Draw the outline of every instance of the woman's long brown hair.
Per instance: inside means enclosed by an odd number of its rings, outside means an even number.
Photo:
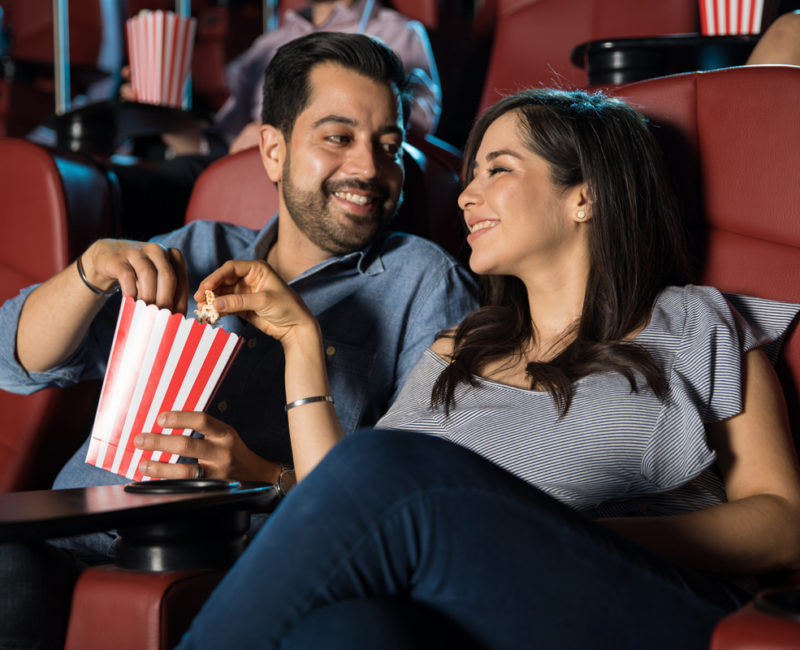
[[[622,101],[579,91],[535,89],[508,96],[485,111],[472,129],[465,148],[465,185],[471,181],[476,153],[486,130],[499,116],[515,111],[526,146],[549,163],[552,182],[565,190],[586,181],[592,206],[589,239],[590,267],[582,313],[573,330],[564,334],[575,338],[551,360],[526,364],[531,388],[549,390],[562,417],[569,410],[576,380],[595,372],[618,372],[628,380],[633,391],[637,390],[636,372],[641,373],[650,389],[663,400],[667,387],[662,371],[645,349],[624,339],[648,322],[656,296],[666,285],[686,283],[691,274],[681,217],[658,148],[644,117]],[[446,413],[455,405],[455,389],[461,383],[476,385],[476,378],[490,362],[519,359],[534,337],[527,292],[521,280],[511,276],[483,276],[484,306],[467,317],[450,335],[453,339],[452,361],[433,384],[431,406],[443,405]]]

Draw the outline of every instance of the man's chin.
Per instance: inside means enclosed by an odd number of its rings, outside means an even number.
[[[372,223],[367,227],[348,228],[345,232],[340,231],[336,236],[330,237],[326,247],[329,252],[338,255],[343,255],[361,250],[370,244],[377,235],[386,228],[386,223]]]

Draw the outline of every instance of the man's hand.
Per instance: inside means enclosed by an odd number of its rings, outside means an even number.
[[[174,248],[167,249],[159,244],[121,240],[108,239],[95,242],[82,256],[83,266],[88,282],[105,291],[111,290],[118,283],[123,294],[177,313],[186,313],[188,298],[188,282],[185,261],[180,251]]]
[[[75,262],[33,290],[23,306],[16,335],[16,351],[19,362],[28,372],[42,372],[54,367],[69,357],[83,341],[94,318],[108,299],[92,291],[82,282]],[[86,281],[101,292],[110,293],[119,285],[123,294],[185,315],[188,299],[188,281],[184,258],[179,250],[152,243],[105,239],[96,241],[80,257]]]
[[[262,458],[248,448],[234,429],[222,422],[202,412],[174,411],[160,414],[157,423],[165,429],[190,429],[203,434],[203,438],[153,433],[141,433],[134,438],[134,446],[144,450],[159,450],[166,453],[197,459],[204,477],[248,481],[275,482],[281,467]],[[138,467],[145,476],[168,479],[195,478],[197,474],[197,466],[193,464],[173,464],[157,461],[142,461]]]

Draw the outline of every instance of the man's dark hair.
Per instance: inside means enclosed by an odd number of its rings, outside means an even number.
[[[315,65],[325,63],[336,64],[365,76],[375,81],[395,86],[399,94],[404,122],[407,121],[409,104],[408,97],[408,79],[401,60],[391,49],[368,35],[331,32],[317,32],[294,40],[280,47],[265,71],[263,90],[262,122],[278,128],[286,138],[290,137],[296,118],[307,106],[311,91],[309,80],[310,72]]]

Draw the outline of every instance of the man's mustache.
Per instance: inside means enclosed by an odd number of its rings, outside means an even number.
[[[340,180],[334,181],[328,180],[323,183],[323,189],[326,194],[332,194],[339,191],[358,190],[369,193],[375,197],[378,201],[383,202],[389,196],[389,192],[387,188],[376,181],[372,180],[353,179],[351,180]]]

